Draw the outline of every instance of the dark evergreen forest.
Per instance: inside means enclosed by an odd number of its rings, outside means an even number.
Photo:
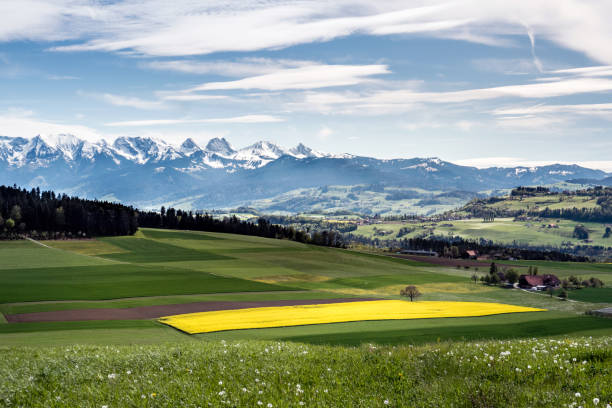
[[[29,191],[15,187],[0,186],[0,239],[17,239],[27,235],[39,239],[77,238],[97,236],[130,235],[135,233],[138,227],[138,218],[137,211],[132,207],[110,202],[84,199],[69,196],[64,194],[58,195],[51,191],[41,191],[37,188]]]
[[[222,219],[215,218],[208,214],[197,214],[172,208],[166,210],[163,206],[160,212],[139,212],[139,225],[143,227],[218,232],[238,234],[280,239],[287,239],[299,242],[323,246],[338,247],[342,248],[346,247],[341,233],[333,230],[318,231],[310,233],[290,227],[274,224],[264,218],[259,218],[257,223],[242,221],[234,216]]]

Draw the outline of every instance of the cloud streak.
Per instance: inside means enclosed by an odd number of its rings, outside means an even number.
[[[163,119],[143,120],[123,121],[106,123],[106,126],[117,127],[139,127],[158,126],[181,125],[204,124],[213,124],[217,123],[226,124],[247,124],[283,122],[284,119],[276,116],[266,115],[245,115],[241,116],[220,118],[194,119]]]
[[[505,98],[540,99],[590,93],[602,93],[612,91],[612,79],[604,78],[570,78],[544,82],[540,82],[524,84],[441,92],[422,92],[412,89],[390,90],[380,90],[367,93],[345,92],[312,92],[305,94],[303,102],[290,104],[291,107],[328,112],[340,107],[345,109],[345,112],[365,111],[386,113],[412,109],[417,104],[459,104],[467,102],[482,101]]]
[[[233,81],[216,82],[206,83],[190,89],[190,91],[229,90],[239,90],[257,89],[270,91],[304,89],[311,89],[355,85],[369,81],[371,76],[391,73],[385,65],[314,65],[297,68],[291,68],[267,74],[249,77]]]

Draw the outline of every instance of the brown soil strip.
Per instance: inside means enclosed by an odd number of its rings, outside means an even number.
[[[260,307],[286,306],[337,303],[379,300],[371,298],[348,298],[346,299],[320,299],[298,300],[252,301],[237,302],[227,301],[215,301],[168,305],[146,306],[131,308],[78,309],[72,310],[42,312],[6,315],[6,320],[10,323],[40,322],[75,321],[108,320],[127,320],[150,319],[179,314],[224,310],[229,310]]]
[[[491,260],[485,261],[468,260],[460,259],[456,259],[441,257],[427,256],[411,255],[393,254],[388,256],[420,262],[449,267],[455,267],[458,265],[462,267],[468,266],[471,267],[488,268],[491,262],[495,262],[496,265],[512,267],[513,268],[522,268],[526,266],[522,265],[515,265],[500,263],[500,261]]]

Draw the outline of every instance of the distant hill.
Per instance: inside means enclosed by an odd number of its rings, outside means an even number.
[[[555,192],[543,187],[533,188],[514,188],[508,196],[500,197],[493,197],[473,200],[457,211],[457,213],[470,214],[477,217],[519,217],[524,218],[535,217],[565,219],[577,221],[605,223],[612,223],[612,188],[599,186],[575,191]]]
[[[585,178],[579,179],[573,179],[567,180],[568,183],[585,185],[589,185],[596,186],[596,185],[612,187],[612,177],[607,177],[603,179],[589,179]]]
[[[435,158],[420,158],[385,160],[346,154],[336,155],[318,152],[301,144],[288,150],[265,140],[236,150],[226,139],[214,138],[204,147],[189,138],[177,147],[156,139],[137,137],[120,137],[111,143],[106,141],[89,142],[72,135],[37,136],[31,139],[0,136],[0,184],[39,187],[90,198],[119,201],[145,208],[156,208],[162,205],[191,209],[230,208],[259,202],[302,189],[322,189],[328,186],[350,186],[353,199],[340,196],[330,199],[324,197],[316,204],[322,210],[343,208],[352,209],[372,192],[380,194],[375,204],[387,213],[416,212],[428,213],[448,210],[450,206],[461,205],[480,194],[489,195],[521,185],[538,185],[558,183],[569,179],[603,179],[610,176],[604,172],[573,165],[557,165],[507,168],[497,167],[482,169],[458,165]],[[290,199],[286,206],[277,206],[280,211],[292,211]],[[457,192],[445,197],[439,194]]]

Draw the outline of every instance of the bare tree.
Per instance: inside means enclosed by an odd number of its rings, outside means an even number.
[[[410,285],[400,291],[400,295],[403,296],[409,297],[411,301],[415,301],[413,300],[420,296],[421,296],[421,294],[417,287],[412,285]]]
[[[476,274],[473,274],[471,277],[471,278],[474,282],[476,284],[479,278],[480,277]]]

